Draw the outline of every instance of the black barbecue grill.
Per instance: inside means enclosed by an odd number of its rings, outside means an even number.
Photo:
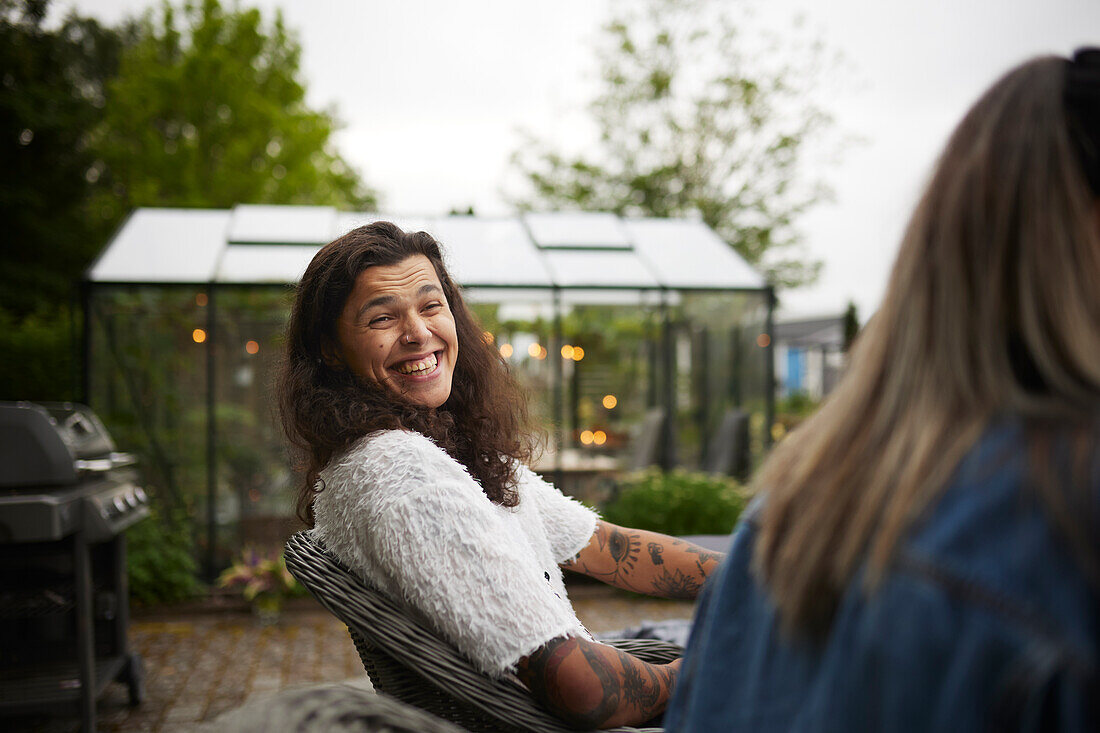
[[[112,680],[128,683],[131,704],[139,703],[143,694],[140,659],[129,651],[127,639],[128,611],[124,529],[149,515],[147,495],[138,484],[132,456],[118,452],[100,420],[86,407],[69,403],[48,404],[0,403],[0,714],[23,714],[67,708],[80,715],[84,730],[94,730],[96,700]]]

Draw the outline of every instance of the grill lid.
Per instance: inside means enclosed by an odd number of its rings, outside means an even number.
[[[134,462],[129,455],[116,452],[114,444],[102,423],[87,406],[71,403],[0,402],[0,488],[74,484],[79,480],[81,472],[106,470]]]

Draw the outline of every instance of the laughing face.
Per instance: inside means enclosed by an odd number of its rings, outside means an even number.
[[[418,404],[433,408],[441,406],[449,398],[458,349],[455,321],[434,268],[426,256],[416,254],[395,265],[370,267],[360,273],[339,317],[336,330],[338,342],[327,356],[328,362],[342,365],[361,378],[374,382]]]

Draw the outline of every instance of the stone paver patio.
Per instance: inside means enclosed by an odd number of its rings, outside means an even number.
[[[137,615],[130,627],[132,647],[142,656],[145,668],[146,700],[136,709],[127,706],[127,688],[114,683],[97,705],[99,731],[153,731],[164,733],[195,730],[222,713],[248,701],[272,695],[285,688],[327,682],[352,682],[369,687],[366,675],[344,625],[311,601],[301,600],[274,626],[262,626],[248,613],[232,610],[214,613],[160,611],[156,616]],[[691,617],[693,603],[668,601],[632,596],[601,587],[583,585],[569,590],[580,619],[595,634],[637,625],[642,622]],[[4,729],[64,733],[80,730],[76,719],[0,719]]]

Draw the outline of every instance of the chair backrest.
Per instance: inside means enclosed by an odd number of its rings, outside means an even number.
[[[662,431],[665,420],[665,411],[660,408],[651,408],[645,415],[637,434],[634,438],[625,468],[629,471],[641,470],[660,461],[660,454]]]
[[[436,631],[417,621],[415,615],[351,572],[306,531],[293,535],[286,544],[285,557],[288,569],[319,602],[347,626],[376,690],[453,722],[470,731],[522,731],[526,733],[575,733],[537,705],[526,688],[513,678],[494,679],[480,672]],[[650,640],[627,640],[613,643],[625,651],[655,663],[672,661],[678,655],[676,646]],[[619,728],[615,731],[658,731],[654,729]]]
[[[705,472],[729,475],[742,480],[747,476],[749,467],[749,415],[745,412],[734,408],[726,411],[718,428],[708,445],[703,469]]]

